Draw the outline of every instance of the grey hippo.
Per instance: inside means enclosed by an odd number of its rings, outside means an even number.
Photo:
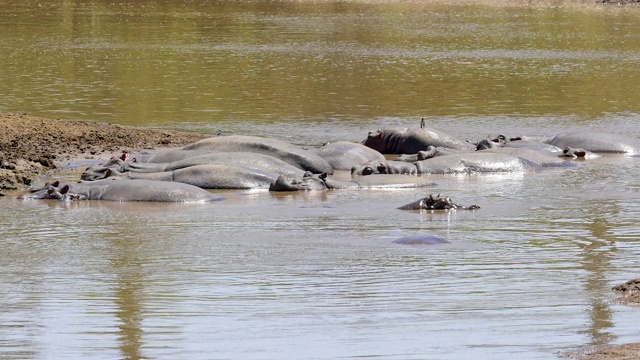
[[[640,154],[640,140],[636,137],[601,132],[595,131],[584,130],[580,131],[568,132],[558,134],[546,140],[545,142],[563,149],[567,147],[584,149],[594,153],[616,153],[634,155]]]
[[[361,143],[383,154],[416,154],[420,151],[424,151],[430,146],[473,151],[475,146],[465,141],[461,140],[443,132],[432,129],[426,128],[388,128],[369,133],[366,139]]]
[[[438,195],[434,197],[432,194],[428,196],[408,204],[402,206],[397,209],[404,210],[472,210],[477,210],[481,208],[476,205],[464,206],[453,202],[450,198],[446,197],[442,197]]]
[[[382,161],[386,159],[380,152],[361,144],[347,141],[338,141],[336,142],[328,143],[316,151],[317,154],[328,162],[334,170],[349,170],[353,167],[369,161]]]
[[[424,178],[416,177],[411,177],[400,175],[380,175],[356,177],[348,181],[338,180],[324,173],[325,174],[308,174],[300,178],[281,176],[270,186],[269,191],[300,191],[321,190],[344,189],[397,189],[416,188],[434,186],[436,185]]]
[[[384,173],[399,174],[403,173],[410,174],[473,174],[496,173],[530,172],[541,170],[542,166],[531,161],[511,154],[503,154],[491,152],[478,151],[474,152],[453,153],[449,155],[437,156],[429,159],[417,161],[410,163],[398,161],[387,161],[384,165],[378,164],[371,165],[373,164],[364,164],[351,170],[353,175],[364,175]],[[407,171],[406,166],[414,166],[416,171]]]
[[[315,173],[324,173],[333,174],[333,168],[322,158],[315,153],[281,140],[253,136],[233,135],[228,136],[222,136],[204,139],[185,146],[181,150],[200,150],[226,152],[248,152],[264,154],[280,159],[303,170]]]
[[[201,202],[218,201],[223,199],[205,190],[189,184],[148,180],[116,180],[108,179],[90,182],[66,183],[55,182],[48,183],[41,187],[31,189],[29,193],[19,196],[20,199],[48,199],[71,200],[96,200],[119,201],[174,202]]]

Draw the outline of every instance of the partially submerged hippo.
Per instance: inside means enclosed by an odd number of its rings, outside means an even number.
[[[166,181],[188,184],[204,189],[268,189],[272,183],[278,179],[282,174],[266,170],[240,166],[213,164],[207,164],[203,165],[196,165],[171,171],[148,173],[143,173],[131,172],[118,175],[127,179]],[[303,176],[311,172],[302,172],[298,176]],[[111,176],[108,170],[104,175]]]
[[[353,175],[384,174],[471,174],[494,173],[525,172],[536,171],[542,169],[542,166],[533,162],[514,155],[497,153],[486,151],[480,151],[476,152],[466,152],[440,156],[411,163],[395,161],[387,161],[383,163],[364,164],[351,170]],[[407,165],[415,167],[415,171],[406,169]],[[556,156],[554,160],[559,161]]]
[[[426,150],[420,151],[415,154],[403,154],[393,159],[393,160],[398,161],[412,162],[429,159],[438,156],[450,155],[455,153],[466,152],[466,150],[453,149],[440,147],[428,146]]]
[[[326,161],[316,154],[310,151],[281,140],[252,136],[231,135],[204,139],[188,145],[184,146],[182,150],[201,150],[225,152],[249,152],[265,154],[282,160],[301,169],[315,173],[324,173],[333,174],[333,169]]]
[[[501,147],[495,147],[477,151],[480,153],[493,153],[513,155],[532,162],[543,167],[567,167],[576,166],[575,163],[563,159],[556,154],[545,150],[540,150],[529,148]]]
[[[358,143],[346,141],[337,141],[339,142],[328,143],[316,151],[317,154],[328,162],[334,170],[349,170],[353,167],[366,162],[375,161],[382,161],[386,159],[381,153],[371,148]]]
[[[321,174],[308,174],[301,178],[296,178],[281,176],[274,182],[270,186],[269,191],[299,191],[318,190],[341,189],[402,189],[434,186],[435,184],[423,178],[417,177],[410,177],[399,175],[380,175],[360,177],[356,177],[349,181],[343,181],[334,179],[325,173]]]
[[[549,139],[545,142],[563,149],[567,147],[576,148],[582,148],[594,153],[617,153],[633,155],[640,154],[640,139],[636,137],[598,132],[586,130],[572,132],[562,133]]]
[[[202,189],[191,185],[181,183],[146,180],[113,180],[109,179],[91,182],[67,183],[54,182],[45,184],[43,187],[31,189],[29,193],[19,196],[20,199],[48,199],[71,200],[93,200],[126,201],[171,202],[193,202],[218,201],[224,199]]]
[[[473,210],[477,210],[481,208],[476,205],[465,206],[455,203],[448,197],[443,197],[430,195],[426,197],[400,207],[397,209],[406,210]]]
[[[215,152],[187,158],[166,164],[160,163],[156,164],[132,162],[125,162],[118,158],[111,159],[107,164],[88,168],[80,177],[84,180],[96,180],[103,179],[115,174],[127,172],[131,175],[124,175],[130,178],[138,178],[157,179],[165,181],[170,180],[194,184],[204,181],[200,179],[189,179],[185,177],[189,174],[194,177],[197,171],[186,170],[194,166],[200,166],[200,173],[202,173],[202,166],[211,165],[210,176],[214,178],[208,181],[217,182],[215,186],[202,188],[221,188],[227,184],[232,189],[256,188],[249,185],[258,184],[257,188],[268,188],[269,184],[280,175],[293,176],[303,176],[305,171],[281,160],[264,154],[241,152]],[[264,182],[258,181],[258,177],[265,180],[267,175],[271,180]],[[140,173],[152,173],[157,175],[140,175]],[[172,178],[169,173],[175,174],[177,178]]]
[[[402,161],[386,160],[378,160],[367,162],[351,168],[351,174],[354,175],[388,174],[394,174],[417,175],[417,168],[414,163]]]
[[[475,147],[469,143],[442,132],[427,128],[410,129],[404,128],[389,128],[374,132],[370,132],[362,144],[384,154],[415,154],[426,149],[430,146],[472,151]]]

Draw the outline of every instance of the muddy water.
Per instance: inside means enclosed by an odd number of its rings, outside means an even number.
[[[480,212],[423,213],[395,209],[424,195],[426,191],[340,191],[293,194],[236,191],[220,192],[227,200],[213,204],[124,204],[104,202],[61,203],[0,198],[0,359],[140,359],[316,359],[374,357],[389,359],[552,359],[573,348],[637,341],[639,312],[612,303],[611,286],[638,276],[640,205],[639,158],[607,156],[570,169],[549,170],[538,174],[432,177],[438,185],[428,191],[450,196],[459,203],[481,205]],[[21,4],[0,0],[0,109],[68,119],[100,120],[126,124],[272,136],[311,146],[330,140],[361,140],[369,130],[388,125],[415,126],[423,116],[431,126],[471,140],[497,133],[543,135],[578,127],[637,135],[640,106],[640,38],[635,28],[640,18],[639,10],[576,5],[531,7],[425,4],[206,2],[199,3],[74,1]],[[421,233],[448,239],[452,244],[424,247],[393,245],[392,240]]]

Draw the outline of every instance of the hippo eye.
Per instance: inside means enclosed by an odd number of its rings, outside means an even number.
[[[362,170],[362,174],[365,175],[370,175],[374,173],[373,169],[370,167],[366,167]]]

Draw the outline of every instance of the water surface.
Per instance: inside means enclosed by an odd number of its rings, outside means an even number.
[[[390,359],[550,359],[575,348],[637,341],[640,312],[613,303],[610,287],[637,276],[640,183],[637,157],[607,156],[575,167],[524,175],[434,176],[435,189],[391,191],[334,191],[318,193],[274,194],[264,191],[222,191],[227,200],[210,204],[125,204],[93,201],[63,204],[52,201],[18,201],[11,195],[0,200],[0,359],[178,359],[323,359],[368,357]],[[310,147],[331,140],[362,140],[368,131],[387,126],[416,126],[422,116],[431,127],[475,141],[493,133],[544,135],[579,128],[638,135],[640,92],[640,38],[636,29],[640,16],[637,8],[581,6],[497,6],[408,3],[282,2],[189,2],[67,1],[14,3],[0,0],[0,109],[56,118],[104,121],[129,125],[272,136]],[[451,196],[457,203],[481,205],[478,212],[420,213],[395,209],[431,192]],[[421,247],[392,244],[393,239],[422,234],[442,237],[452,244]]]

